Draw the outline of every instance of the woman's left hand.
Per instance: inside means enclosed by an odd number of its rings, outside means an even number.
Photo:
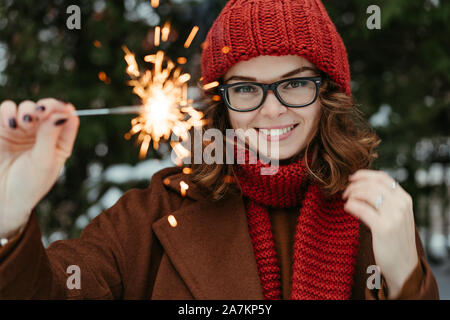
[[[396,298],[404,284],[419,262],[415,238],[415,228],[412,197],[385,172],[361,169],[349,177],[349,184],[343,193],[344,207],[345,211],[358,218],[370,228],[372,235],[372,242],[375,260],[386,281],[390,299]]]

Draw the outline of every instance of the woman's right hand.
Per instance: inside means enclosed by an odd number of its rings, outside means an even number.
[[[71,156],[79,125],[79,118],[74,113],[74,105],[49,98],[40,100],[36,103],[29,101],[23,101],[18,107],[13,101],[5,101],[0,104],[0,238],[8,238],[15,235],[27,222],[32,210],[49,191],[55,183],[67,158]]]

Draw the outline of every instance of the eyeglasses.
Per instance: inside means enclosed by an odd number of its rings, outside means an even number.
[[[285,106],[292,108],[297,108],[309,106],[316,101],[318,94],[319,88],[322,82],[322,77],[300,77],[282,80],[269,84],[250,82],[242,82],[218,86],[218,88],[228,108],[235,111],[242,112],[248,112],[258,109],[264,102],[267,95],[267,91],[272,90],[279,101]]]

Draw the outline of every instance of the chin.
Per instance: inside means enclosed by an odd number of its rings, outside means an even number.
[[[275,155],[271,156],[269,156],[265,153],[262,153],[261,155],[268,158],[272,161],[278,161],[282,163],[288,163],[298,157],[295,157],[302,151],[285,150],[280,150],[279,154],[275,158]]]

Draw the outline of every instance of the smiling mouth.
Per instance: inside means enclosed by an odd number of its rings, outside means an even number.
[[[297,124],[287,127],[278,129],[271,129],[255,128],[255,129],[268,136],[275,137],[283,135],[291,131],[296,127],[299,125]]]

